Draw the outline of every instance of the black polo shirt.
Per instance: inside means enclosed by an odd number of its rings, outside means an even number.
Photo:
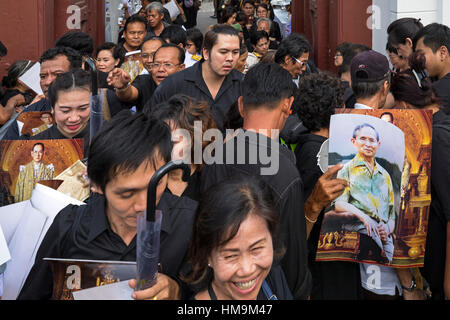
[[[450,73],[448,73],[448,74],[439,80],[433,83],[433,89],[435,90],[436,94],[441,100],[444,107],[444,111],[448,114],[450,114]]]
[[[51,110],[51,105],[49,100],[47,99],[43,99],[29,106],[22,111],[24,112],[28,112],[37,111],[41,112],[43,111],[47,111]],[[17,121],[13,121],[7,131],[2,140],[16,140],[20,138],[20,135],[18,126]]]
[[[443,286],[444,280],[446,252],[447,238],[447,225],[450,221],[450,121],[450,116],[443,111],[438,111],[433,116],[432,152],[431,165],[431,201],[425,254],[424,269],[424,274],[430,285],[433,294],[433,298],[440,299],[444,299],[444,290]]]
[[[203,63],[196,63],[193,66],[172,75],[165,79],[155,91],[149,104],[144,108],[149,112],[153,106],[165,101],[174,95],[180,93],[185,94],[191,97],[208,103],[211,109],[212,115],[218,127],[222,130],[224,121],[227,113],[232,104],[237,101],[241,93],[240,83],[243,78],[243,74],[238,71],[233,69],[226,77],[215,99],[213,99],[209,90],[202,76],[202,67]]]
[[[65,139],[69,139],[60,132],[57,127],[55,122],[52,127],[34,136],[30,137],[22,136],[22,139],[31,140],[52,140]],[[90,124],[88,123],[86,127],[77,135],[72,139],[83,139],[84,141],[83,152],[84,150],[84,157],[86,158],[88,154],[90,139]]]
[[[208,164],[203,167],[201,177],[201,188],[203,192],[211,186],[234,175],[252,175],[261,177],[269,186],[273,193],[276,206],[280,215],[280,237],[286,251],[280,263],[286,276],[289,287],[295,299],[307,299],[311,288],[311,275],[307,266],[307,250],[305,217],[304,213],[303,184],[296,167],[294,154],[285,146],[278,143],[272,144],[272,138],[249,131],[241,131],[238,135],[221,146],[223,154],[223,164]],[[270,167],[270,165],[264,165],[265,161],[260,158],[260,154],[267,155],[279,160],[279,171],[273,175],[261,175],[261,168]],[[237,157],[241,158],[242,154],[238,155],[238,149],[241,149],[240,145],[244,145],[245,153],[245,159],[244,164],[238,164]],[[227,161],[227,150],[234,150],[234,161]],[[255,157],[256,161],[250,161],[249,156]],[[252,139],[245,138],[246,135]]]
[[[147,74],[143,75],[136,77],[132,84],[138,91],[138,97],[135,103],[137,111],[142,111],[146,103],[151,99],[153,94],[157,87],[157,86],[153,79],[151,74]]]
[[[56,216],[43,241],[38,251],[35,262],[18,297],[19,300],[51,299],[53,287],[53,276],[48,262],[41,260],[46,257],[57,258],[117,261],[136,261],[136,236],[128,246],[123,241],[121,237],[112,230],[105,212],[105,199],[102,195],[94,194],[87,205],[80,206],[70,205],[65,208]],[[157,207],[163,214],[161,229],[160,248],[160,261],[163,273],[171,277],[176,277],[181,267],[185,264],[190,235],[197,203],[187,198],[181,198],[164,193]]]

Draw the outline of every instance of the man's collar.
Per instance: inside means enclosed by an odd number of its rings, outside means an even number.
[[[96,238],[102,233],[110,228],[108,219],[106,213],[106,199],[102,194],[92,193],[89,202],[88,207],[87,205],[86,209],[92,211],[92,217],[93,215],[91,227],[87,241],[90,242]]]
[[[368,106],[364,104],[359,103],[355,103],[354,108],[355,109],[365,109],[370,110],[374,108]]]
[[[365,166],[368,168],[369,168],[368,164],[365,160],[360,154],[361,153],[357,153],[357,154],[354,159],[354,165],[355,167],[360,166]],[[374,157],[374,161],[373,174],[379,172],[381,173],[379,169],[378,171],[379,166],[375,159]]]

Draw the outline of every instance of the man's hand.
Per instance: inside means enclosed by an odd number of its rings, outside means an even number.
[[[107,81],[108,85],[112,86],[116,89],[121,89],[125,88],[131,79],[130,75],[127,72],[120,68],[115,68],[108,74]]]
[[[369,237],[371,237],[373,233],[381,238],[381,236],[379,233],[378,229],[378,225],[375,220],[374,220],[370,217],[367,215],[363,213],[357,215],[358,219],[363,223],[367,231]]]
[[[377,229],[380,236],[382,242],[384,243],[388,240],[389,236],[389,229],[387,224],[381,222],[377,225]]]
[[[403,289],[403,300],[425,300],[427,299],[427,295],[426,294],[422,289],[417,288],[413,290],[415,291],[409,292]]]
[[[313,190],[306,202],[308,208],[307,213],[310,218],[314,218],[318,216],[323,209],[339,196],[340,196],[348,185],[347,180],[343,179],[333,179],[333,176],[344,166],[341,164],[334,166],[330,168],[320,177],[315,185]]]
[[[137,291],[133,293],[132,298],[138,300],[178,300],[181,298],[180,289],[178,283],[171,278],[163,274],[158,273],[157,278],[157,283],[152,287],[148,289]],[[136,279],[129,280],[129,285],[132,289],[136,289]]]

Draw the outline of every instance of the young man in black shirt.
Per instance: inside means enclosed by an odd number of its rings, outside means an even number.
[[[244,131],[240,131],[237,135],[215,148],[215,154],[224,156],[219,159],[205,159],[206,166],[202,169],[201,187],[202,191],[223,180],[236,174],[257,175],[267,182],[273,192],[277,208],[280,215],[280,238],[286,250],[285,254],[280,263],[286,276],[289,287],[295,299],[306,299],[309,295],[311,284],[311,275],[307,266],[307,237],[306,232],[302,181],[295,166],[295,158],[293,153],[285,146],[279,144],[277,132],[282,129],[289,114],[294,98],[295,85],[292,81],[289,73],[277,64],[258,64],[249,70],[242,84],[242,96],[238,98],[239,111],[244,120],[243,127]]]
[[[432,84],[436,94],[442,100],[444,111],[448,114],[450,114],[450,28],[444,24],[432,23],[420,30],[414,38],[414,42],[415,50],[423,53],[426,58],[426,68],[430,77],[439,79]]]
[[[173,44],[169,44],[165,43],[155,51],[151,66],[150,75],[141,75],[136,78],[130,86],[129,82],[130,78],[127,72],[119,68],[113,70],[108,77],[108,83],[115,87],[117,96],[122,101],[128,103],[135,103],[138,111],[142,111],[144,106],[151,98],[154,92],[164,79],[171,75],[184,69],[185,52],[181,48]]]
[[[144,114],[140,113],[132,116],[126,110],[104,125],[90,145],[88,173],[94,192],[87,205],[79,206],[69,205],[58,214],[49,229],[38,251],[35,262],[22,289],[18,299],[48,299],[52,296],[53,278],[49,264],[41,259],[46,257],[75,259],[136,261],[137,214],[146,210],[148,184],[155,171],[164,165],[170,160],[172,148],[170,129],[165,123],[157,119],[150,119]],[[180,299],[180,287],[175,279],[184,264],[196,206],[196,202],[186,198],[179,198],[165,192],[168,177],[164,177],[158,186],[156,197],[157,209],[163,211],[161,238],[160,260],[162,271],[158,276],[157,282],[152,288],[134,293],[134,297],[139,299],[143,296],[161,299]],[[135,281],[129,283],[134,286]]]
[[[162,85],[157,88],[151,100],[145,107],[148,113],[153,106],[165,101],[170,97],[177,93],[182,93],[202,101],[206,101],[210,106],[214,118],[218,127],[222,129],[224,120],[229,109],[234,102],[236,102],[240,94],[240,85],[243,75],[239,72],[233,69],[237,62],[239,57],[240,45],[239,35],[233,27],[225,25],[215,25],[211,30],[207,32],[204,38],[203,59],[192,67],[186,69],[167,78]]]

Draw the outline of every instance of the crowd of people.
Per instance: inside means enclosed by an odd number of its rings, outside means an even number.
[[[84,206],[69,205],[59,213],[44,238],[18,299],[50,299],[53,288],[52,271],[45,257],[136,261],[136,215],[146,209],[148,183],[157,170],[172,160],[191,159],[191,176],[184,182],[181,170],[172,172],[162,179],[157,189],[156,206],[163,211],[160,256],[161,269],[154,287],[132,293],[135,299],[263,300],[272,299],[340,299],[367,300],[450,298],[450,109],[450,28],[436,22],[424,27],[418,19],[404,18],[391,23],[387,35],[386,56],[362,44],[342,43],[336,49],[335,64],[340,72],[333,74],[319,70],[311,57],[312,49],[305,36],[297,33],[282,34],[269,0],[221,1],[216,11],[218,22],[204,34],[192,24],[187,30],[167,17],[161,2],[142,1],[143,11],[126,19],[119,43],[103,43],[95,51],[92,39],[83,32],[69,32],[57,40],[54,47],[43,52],[40,59],[40,84],[44,95],[36,96],[18,79],[35,63],[28,60],[15,61],[2,83],[5,89],[0,100],[1,135],[3,140],[84,139],[91,194]],[[375,288],[364,286],[370,264],[338,261],[318,263],[315,258],[324,210],[330,203],[348,194],[348,180],[336,174],[343,166],[330,167],[325,173],[319,168],[316,157],[322,145],[329,137],[330,118],[337,108],[373,109],[424,109],[433,111],[433,143],[431,159],[431,200],[424,268],[382,267],[380,286]],[[86,71],[86,59],[96,60],[99,90],[104,94],[109,115],[98,133],[90,133],[90,93],[94,95],[90,73]],[[51,111],[55,122],[50,128],[34,136],[21,135],[16,119],[18,114],[31,111]],[[139,51],[145,71],[133,80],[121,66],[127,52]],[[278,163],[276,170],[267,174],[261,173],[269,169],[268,156]],[[206,135],[214,129],[223,134],[222,140]],[[180,139],[174,138],[180,129],[190,134]],[[196,6],[198,1],[184,1],[183,6]],[[358,214],[364,229],[367,219]],[[130,280],[129,285],[136,289],[136,280]]]

